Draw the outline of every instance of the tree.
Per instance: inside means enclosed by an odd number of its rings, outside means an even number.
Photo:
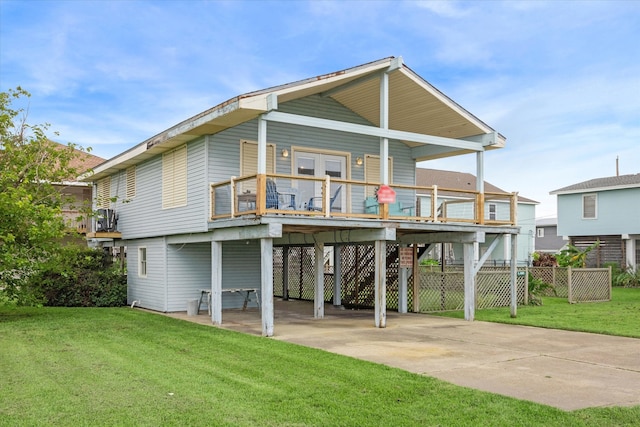
[[[64,195],[56,189],[55,185],[75,178],[78,172],[72,162],[83,149],[75,144],[62,146],[49,140],[46,135],[49,125],[31,125],[27,123],[27,113],[25,109],[13,105],[31,95],[20,87],[6,92],[0,92],[0,303],[4,292],[4,299],[12,300],[22,304],[34,303],[24,285],[28,279],[60,244],[60,239],[65,234],[65,224],[62,215],[62,206],[67,202]]]

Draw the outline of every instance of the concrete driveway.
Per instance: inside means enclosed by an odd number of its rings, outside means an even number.
[[[326,305],[324,319],[312,319],[312,304],[295,301],[276,301],[274,339],[285,341],[391,366],[441,379],[454,384],[549,405],[565,410],[573,410],[590,407],[640,405],[640,339],[626,338],[584,333],[445,318],[420,314],[387,313],[387,328],[375,329],[373,312],[365,310],[356,311],[339,309]],[[223,328],[259,335],[261,331],[259,312],[254,310],[227,310],[223,311]],[[209,316],[201,315],[189,319],[210,324]]]

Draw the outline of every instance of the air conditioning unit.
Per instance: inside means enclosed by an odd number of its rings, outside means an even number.
[[[117,225],[117,217],[116,213],[114,209],[98,209],[96,217],[96,232],[112,232],[116,231]]]

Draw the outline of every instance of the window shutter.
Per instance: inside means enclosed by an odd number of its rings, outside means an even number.
[[[184,145],[176,149],[167,153],[163,154],[162,175],[162,208],[169,208],[183,206],[187,205],[187,146]]]
[[[365,157],[365,181],[369,182],[380,183],[381,179],[380,174],[380,157],[378,156],[366,154]],[[365,197],[375,197],[375,191],[377,186],[367,186],[365,192]],[[393,168],[393,162],[391,157],[389,157],[389,183],[392,184]]]
[[[126,169],[126,198],[129,199],[135,197],[136,189],[136,166],[132,166]]]
[[[96,207],[99,208],[110,208],[110,201],[111,197],[110,195],[111,181],[109,176],[97,182]]]
[[[257,173],[258,143],[253,141],[241,140],[241,176],[254,175]],[[275,144],[269,143],[267,145],[267,166],[266,170],[269,175],[275,173]],[[243,182],[240,191],[245,192],[245,191],[256,192],[255,181]]]

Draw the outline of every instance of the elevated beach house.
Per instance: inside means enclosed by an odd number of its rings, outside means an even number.
[[[640,173],[611,176],[592,179],[551,191],[550,195],[556,195],[558,216],[557,233],[574,246],[584,249],[597,243],[597,247],[589,252],[586,262],[588,267],[601,267],[608,263],[616,263],[620,268],[636,270],[640,262]]]
[[[371,302],[375,327],[386,327],[387,296],[393,294],[399,312],[409,311],[413,270],[418,252],[437,242],[459,243],[463,245],[465,318],[473,321],[475,306],[475,275],[489,254],[507,235],[515,252],[517,235],[515,194],[489,194],[483,187],[484,152],[505,146],[504,137],[436,89],[404,64],[402,58],[390,57],[348,69],[237,96],[180,123],[156,135],[94,168],[83,180],[93,183],[96,210],[104,220],[87,236],[94,245],[127,247],[129,304],[163,312],[185,311],[189,300],[205,295],[214,325],[223,322],[223,309],[252,304],[259,307],[263,336],[274,334],[274,296],[311,300],[309,316],[324,317],[324,303],[345,304],[347,286],[359,285],[358,298]],[[416,185],[416,162],[458,155],[476,155],[477,187],[455,193],[464,210],[449,208],[445,214],[437,203],[437,185]],[[486,198],[501,198],[509,207],[506,216],[495,219],[485,213]],[[367,249],[350,258],[361,272],[369,266],[368,274],[352,275],[344,259],[347,246]],[[432,203],[417,210],[417,195],[431,194]],[[516,288],[515,253],[511,257],[511,286]],[[490,242],[483,256],[476,256],[478,243]],[[393,264],[395,275],[390,279],[389,267]],[[327,266],[333,266],[328,282]]]

